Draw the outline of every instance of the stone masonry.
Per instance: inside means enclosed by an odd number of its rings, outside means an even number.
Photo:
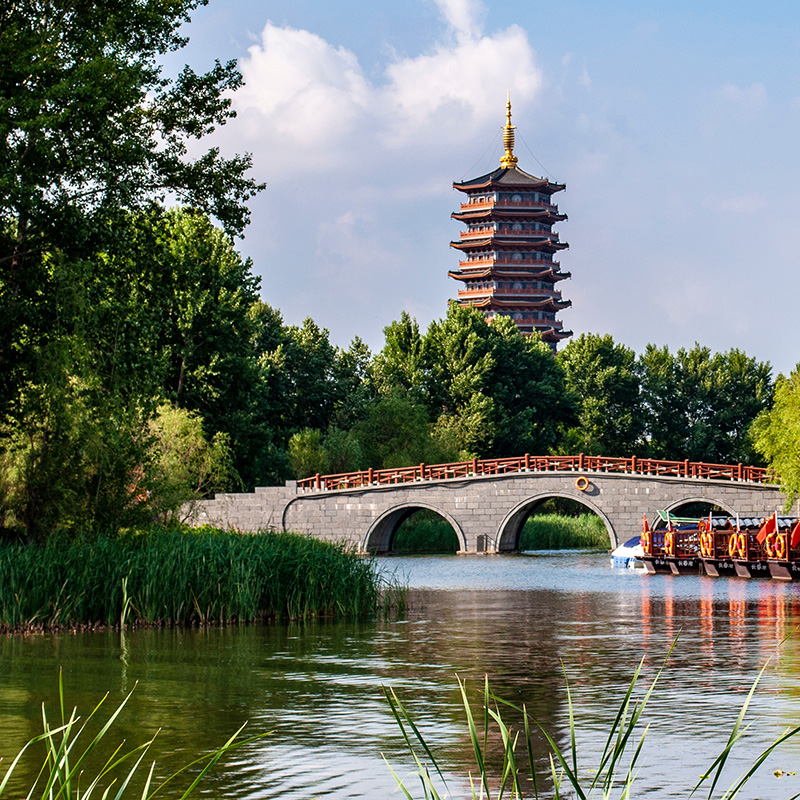
[[[525,519],[538,504],[551,497],[569,498],[581,502],[604,521],[612,547],[641,532],[644,513],[652,521],[658,509],[671,511],[688,502],[706,502],[743,517],[762,517],[783,509],[785,498],[778,486],[745,482],[610,473],[580,472],[589,482],[584,492],[577,489],[577,472],[548,472],[435,480],[332,491],[299,490],[292,480],[283,487],[259,488],[248,494],[221,494],[212,499],[196,502],[190,510],[190,523],[197,526],[207,524],[240,531],[290,530],[332,541],[345,542],[361,552],[383,553],[391,551],[394,534],[403,520],[421,508],[432,509],[451,523],[464,553],[515,551]]]

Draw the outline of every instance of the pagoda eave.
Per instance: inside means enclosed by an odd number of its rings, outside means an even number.
[[[540,221],[545,220],[551,224],[568,220],[567,214],[562,214],[545,209],[515,208],[494,208],[477,210],[463,210],[451,213],[451,218],[466,223],[475,220],[491,219],[504,222],[506,217],[511,221],[518,217]]]
[[[555,300],[549,297],[536,301],[526,298],[542,296],[533,294],[513,299],[503,300],[493,296],[480,299],[474,299],[463,297],[458,298],[459,303],[489,310],[526,310],[531,309],[539,311],[558,312],[573,305],[570,300]]]
[[[482,239],[467,239],[449,242],[454,249],[466,251],[486,249],[495,246],[508,250],[521,249],[552,253],[569,248],[568,243],[555,240],[545,237],[534,238],[526,237],[512,237],[490,236]]]
[[[501,167],[488,174],[466,181],[452,183],[455,189],[461,191],[479,190],[494,186],[506,189],[514,188],[529,189],[543,189],[550,194],[565,189],[565,184],[559,184],[551,182],[547,179],[534,176],[516,167],[505,168]]]
[[[532,279],[557,282],[571,277],[571,273],[567,272],[563,273],[550,269],[543,269],[538,272],[530,265],[528,269],[524,265],[517,270],[513,271],[507,271],[490,266],[472,271],[459,270],[449,271],[447,276],[463,281],[481,279],[488,277],[507,280]]]

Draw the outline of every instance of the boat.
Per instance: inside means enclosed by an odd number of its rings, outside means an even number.
[[[644,565],[642,560],[643,552],[640,536],[635,536],[620,545],[611,552],[611,564],[613,568],[643,569]]]
[[[707,516],[693,522],[672,517],[664,512],[658,513],[667,520],[667,527],[650,530],[646,520],[641,538],[643,553],[641,558],[648,573],[669,572],[673,574],[698,573],[713,577],[736,576],[744,578],[765,577],[788,581],[800,579],[800,519],[793,517],[744,518],[739,519],[728,516]]]

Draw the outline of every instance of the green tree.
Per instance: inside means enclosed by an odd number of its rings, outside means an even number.
[[[716,463],[751,462],[755,456],[747,434],[748,428],[760,411],[769,405],[772,393],[771,368],[767,362],[759,362],[734,349],[726,353],[712,354],[708,348],[696,344],[691,350],[680,348],[674,356],[666,347],[658,348],[649,344],[640,361],[642,389],[650,454],[655,457],[677,460],[686,459]]]
[[[323,447],[323,436],[321,431],[317,429],[306,428],[292,435],[288,443],[288,457],[292,472],[297,480],[302,479],[313,475],[327,472],[327,460],[325,451]]]
[[[786,509],[787,513],[800,493],[800,364],[787,378],[779,374],[774,391],[774,403],[772,408],[762,410],[752,424],[751,435],[755,448],[766,460],[771,468],[777,472],[780,478],[782,488],[787,497]]]
[[[420,333],[418,323],[404,310],[399,321],[394,321],[384,329],[385,345],[381,351],[375,358],[372,365],[373,378],[379,392],[384,395],[400,392],[409,393],[417,403],[423,400],[425,377],[427,369],[424,348],[424,340]]]
[[[455,445],[462,452],[487,457],[511,456],[526,452],[550,452],[559,440],[564,424],[571,420],[574,412],[571,399],[565,390],[562,374],[547,345],[537,336],[522,337],[512,319],[498,316],[489,325],[480,312],[473,308],[451,304],[445,319],[431,324],[424,341],[427,367],[425,395],[439,436]]]
[[[148,457],[139,480],[131,486],[132,500],[145,505],[150,513],[164,525],[177,520],[183,521],[182,510],[186,503],[209,493],[228,489],[234,477],[234,473],[228,437],[221,433],[214,434],[210,442],[205,433],[200,415],[163,403],[149,424],[150,443]]]
[[[440,463],[454,460],[457,454],[445,446],[440,439],[433,436],[426,408],[413,402],[409,397],[397,393],[379,399],[369,410],[367,419],[355,426],[353,432],[358,440],[363,460],[367,465],[377,468],[390,468],[422,463]]]
[[[644,423],[636,356],[633,350],[623,345],[614,343],[611,335],[583,334],[570,342],[557,356],[557,361],[564,373],[566,390],[576,397],[578,418],[577,425],[569,429],[562,446],[567,451],[612,456],[629,456],[641,451],[643,443]]]

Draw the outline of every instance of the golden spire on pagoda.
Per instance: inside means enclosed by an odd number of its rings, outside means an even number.
[[[510,89],[508,95],[506,112],[507,120],[503,130],[503,141],[505,153],[500,162],[502,168],[512,168],[516,166],[518,159],[513,153],[515,138],[515,128],[511,123],[511,112]]]

